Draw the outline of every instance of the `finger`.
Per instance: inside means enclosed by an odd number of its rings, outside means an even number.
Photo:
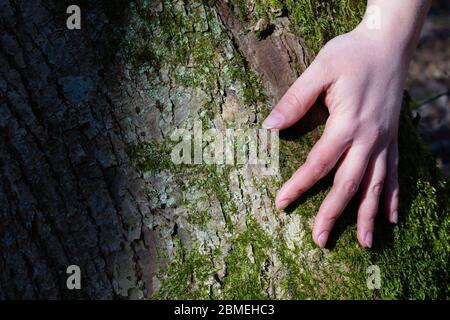
[[[317,98],[324,89],[326,84],[325,77],[319,64],[317,58],[303,73],[287,91],[277,104],[270,114],[263,123],[263,128],[268,129],[283,129],[289,127],[301,119],[304,115],[314,103]]]
[[[384,198],[386,215],[388,219],[391,223],[397,223],[398,221],[399,192],[398,173],[398,163],[399,159],[397,139],[393,142],[392,142],[388,151],[387,173],[388,173],[386,181],[385,192],[385,200]]]
[[[286,207],[303,193],[309,189],[322,178],[333,168],[341,156],[351,143],[351,135],[343,129],[333,125],[332,117],[328,120],[324,132],[320,140],[314,146],[308,156],[306,161],[281,188],[278,193],[275,202],[277,209],[283,209]]]
[[[313,230],[313,239],[319,247],[324,247],[335,222],[341,214],[350,200],[356,193],[368,164],[369,154],[371,150],[368,146],[359,145],[350,147],[344,159],[337,170],[332,188],[323,202],[315,219]]]
[[[372,247],[374,224],[378,209],[381,194],[383,190],[383,186],[386,175],[386,171],[387,149],[385,149],[379,153],[374,155],[370,162],[361,186],[362,192],[360,204],[358,212],[357,235],[360,244],[365,247]]]

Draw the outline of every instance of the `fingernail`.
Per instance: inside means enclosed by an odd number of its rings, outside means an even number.
[[[373,239],[373,235],[370,231],[366,233],[364,241],[366,246],[366,247],[371,248]]]
[[[319,235],[318,240],[318,246],[321,248],[325,247],[325,245],[327,241],[329,233],[328,231],[324,231]]]
[[[282,210],[286,208],[290,202],[288,199],[284,199],[284,200],[279,201],[277,205],[277,209]]]
[[[393,213],[392,211],[391,218],[391,222],[397,224],[398,220],[398,213],[396,209]]]
[[[266,129],[272,129],[281,127],[284,121],[284,116],[279,112],[275,110],[273,110],[265,120],[262,125],[263,128]]]

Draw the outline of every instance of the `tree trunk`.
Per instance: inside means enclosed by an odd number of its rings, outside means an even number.
[[[448,298],[449,211],[448,188],[421,142],[409,113],[407,96],[401,118],[400,149],[401,210],[398,226],[393,227],[379,219],[373,250],[358,248],[355,232],[355,203],[351,203],[338,223],[326,249],[319,249],[311,242],[311,222],[333,179],[328,176],[284,213],[276,210],[272,202],[280,184],[302,163],[314,142],[319,138],[327,109],[317,104],[295,128],[279,134],[279,173],[264,175],[264,166],[229,163],[174,164],[172,151],[180,144],[171,135],[182,128],[191,150],[199,138],[195,131],[223,133],[257,128],[278,99],[313,59],[314,52],[333,32],[342,32],[359,18],[360,10],[351,10],[352,0],[320,1],[320,10],[311,9],[315,1],[139,1],[127,3],[122,1],[79,2],[82,20],[81,30],[68,30],[66,24],[68,1],[1,1],[0,72],[0,206],[0,299],[23,298],[136,299],[149,298]],[[81,270],[81,289],[67,289],[67,266],[76,264]],[[380,270],[381,282],[371,287],[373,270]]]

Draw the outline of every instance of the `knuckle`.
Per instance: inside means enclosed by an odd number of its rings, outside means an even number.
[[[317,56],[314,61],[314,64],[317,66],[315,67],[322,70],[326,70],[328,66],[327,61],[327,50],[325,49],[326,50],[321,50]]]
[[[337,220],[339,216],[339,214],[334,213],[331,213],[327,214],[323,217],[324,221],[327,225],[333,225]]]
[[[329,171],[329,166],[327,162],[320,160],[316,160],[316,161],[308,159],[309,160],[307,160],[309,164],[308,166],[310,169],[313,175],[316,179],[319,179],[325,176]]]
[[[362,210],[358,211],[358,222],[363,225],[365,225],[365,227],[369,229],[373,229],[378,210],[376,210],[360,211]]]
[[[326,77],[328,77],[333,74],[333,72],[332,68],[333,64],[330,61],[329,55],[326,51],[328,50],[322,50],[325,48],[323,48],[316,57],[312,63],[305,71],[305,73],[309,73],[309,76],[314,76],[318,74],[319,73],[325,75],[323,78],[317,79],[314,81],[320,81],[323,86],[325,78]]]
[[[357,182],[353,180],[349,180],[345,182],[344,182],[342,186],[342,190],[345,196],[350,197],[354,196],[356,194],[358,187]]]
[[[380,196],[383,190],[383,185],[384,185],[383,181],[379,181],[381,182],[378,182],[374,185],[372,187],[372,191],[375,196],[378,197]]]
[[[360,120],[357,125],[357,134],[360,138],[362,140],[366,143],[373,145],[377,143],[379,141],[382,134],[382,130],[376,123],[375,125],[370,123],[369,121],[365,119],[366,120]]]
[[[373,225],[375,222],[376,217],[377,213],[376,211],[372,211],[368,213],[364,218],[366,221],[366,222],[369,226],[373,226]]]
[[[298,195],[302,194],[308,190],[300,183],[295,183],[292,185],[291,192],[291,193],[288,198],[290,198],[289,197],[294,199]]]
[[[345,132],[347,136],[352,137],[353,137],[358,130],[359,127],[357,123],[349,121],[346,125],[345,128]]]
[[[329,118],[326,125],[330,127],[333,131],[333,139],[342,143],[347,144],[351,142],[354,138],[358,130],[358,126],[357,123],[349,121],[347,117],[338,115],[339,116],[333,116]]]
[[[375,127],[367,129],[367,140],[368,138],[369,142],[374,143],[381,141],[382,141],[387,138],[388,132],[388,130],[383,126],[375,126]]]
[[[318,63],[321,65],[326,64],[327,60],[333,59],[333,57],[335,53],[333,50],[333,44],[336,43],[336,39],[340,37],[341,36],[337,36],[337,37],[326,42],[322,48],[316,56],[314,60],[314,63]]]

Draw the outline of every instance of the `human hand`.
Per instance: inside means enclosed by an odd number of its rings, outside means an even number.
[[[387,45],[383,41],[383,36],[374,36],[366,31],[362,24],[353,31],[333,39],[324,47],[310,66],[290,88],[276,106],[262,126],[267,129],[280,130],[289,127],[301,119],[321,93],[330,115],[326,123],[323,135],[310,152],[306,161],[280,189],[276,198],[276,208],[283,209],[315,184],[337,165],[333,186],[321,205],[316,217],[313,230],[313,239],[321,247],[325,246],[334,224],[350,200],[360,187],[361,195],[358,212],[357,235],[359,243],[365,247],[372,247],[374,224],[382,194],[384,195],[384,210],[389,221],[396,224],[398,217],[399,188],[397,176],[398,154],[397,140],[399,116],[409,57],[397,47]]]

